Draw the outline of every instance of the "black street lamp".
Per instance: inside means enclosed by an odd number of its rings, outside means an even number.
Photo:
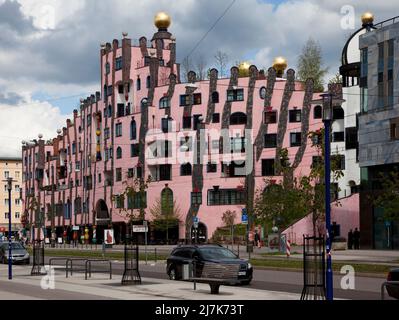
[[[335,97],[333,93],[329,92],[321,94],[322,99],[312,101],[312,103],[323,103],[323,121],[325,129],[324,138],[325,138],[324,145],[325,151],[324,149],[325,172],[324,176],[325,190],[325,209],[326,231],[326,253],[327,257],[326,280],[326,300],[333,300],[333,275],[332,266],[331,247],[332,243],[331,234],[331,165],[330,161],[331,151],[331,142],[330,138],[331,132],[331,127],[333,120],[333,105],[341,105],[345,100]]]
[[[9,224],[8,239],[9,245],[8,264],[8,279],[12,281],[12,228],[11,199],[12,185],[13,179],[10,177],[7,178],[8,199],[8,203],[9,209],[8,208],[9,214],[8,212]]]

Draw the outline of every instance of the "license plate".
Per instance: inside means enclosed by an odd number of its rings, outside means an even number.
[[[245,276],[246,275],[246,271],[241,271],[237,274],[240,276]]]

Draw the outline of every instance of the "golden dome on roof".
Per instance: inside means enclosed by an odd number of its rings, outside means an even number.
[[[287,61],[285,58],[280,56],[281,57],[276,57],[273,62],[273,68],[278,72],[283,72],[287,67],[288,66]]]
[[[163,12],[158,12],[160,13],[157,13],[154,19],[154,23],[157,28],[160,29],[167,29],[171,24],[171,19],[169,15],[167,13]]]
[[[249,76],[249,69],[251,65],[249,62],[243,61],[245,62],[240,62],[238,66],[239,71],[239,75],[240,77],[244,77]]]
[[[374,15],[370,12],[366,12],[361,16],[361,20],[363,25],[372,24],[374,20]]]

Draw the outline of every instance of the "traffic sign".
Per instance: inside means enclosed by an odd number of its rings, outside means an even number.
[[[244,214],[243,214],[241,218],[242,218],[242,224],[248,224],[248,215]]]
[[[193,220],[194,223],[199,223],[200,219],[198,217],[194,217]]]

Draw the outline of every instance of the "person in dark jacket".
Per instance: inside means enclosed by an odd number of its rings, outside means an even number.
[[[360,232],[356,227],[355,230],[353,234],[353,242],[354,248],[355,250],[359,250],[360,246]]]
[[[353,248],[353,232],[351,228],[349,232],[348,231],[348,235],[347,242],[348,250],[352,250]]]

